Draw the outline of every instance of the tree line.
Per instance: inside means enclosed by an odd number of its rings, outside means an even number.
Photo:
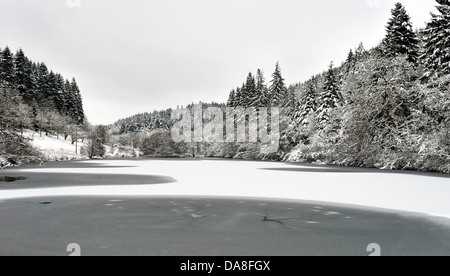
[[[362,44],[355,50],[350,51],[346,60],[341,66],[335,68],[331,65],[327,71],[293,87],[298,96],[295,110],[291,117],[292,122],[285,130],[286,136],[291,138],[292,143],[287,148],[292,150],[283,157],[288,160],[319,161],[330,164],[354,166],[377,167],[393,169],[408,169],[450,172],[450,134],[450,111],[448,107],[450,103],[450,37],[448,33],[450,26],[450,0],[437,0],[438,14],[433,14],[425,29],[414,31],[410,18],[405,7],[398,2],[392,10],[392,15],[386,26],[386,36],[378,46],[366,51]]]
[[[27,107],[31,110],[25,110],[24,112],[31,111],[28,117],[31,119],[31,126],[37,129],[46,128],[46,121],[50,119],[45,117],[59,116],[70,123],[82,125],[85,120],[83,108],[82,99],[79,88],[75,79],[70,80],[65,78],[60,74],[48,69],[45,63],[41,62],[34,62],[27,58],[21,48],[14,55],[8,47],[5,48],[0,50],[0,95],[10,101],[23,107]]]
[[[281,67],[277,62],[270,82],[266,83],[263,70],[259,68],[255,74],[249,73],[242,84],[230,92],[226,107],[281,107],[282,113],[280,131],[281,141],[279,153],[262,156],[256,144],[237,143],[190,145],[196,148],[200,148],[204,155],[236,158],[267,159],[315,162],[338,165],[437,171],[450,173],[450,37],[448,33],[450,26],[450,0],[436,0],[438,13],[434,13],[424,29],[414,31],[409,14],[401,3],[396,3],[386,27],[386,35],[377,47],[367,50],[362,43],[349,51],[347,59],[338,66],[333,63],[323,72],[315,75],[306,81],[287,86],[282,76]],[[139,115],[140,126],[133,129],[148,129],[149,122],[155,122],[156,115],[148,117]],[[162,116],[166,119],[163,128],[168,129],[171,124],[170,116]],[[159,124],[152,123],[150,129],[156,129]]]
[[[0,138],[3,142],[0,151],[0,155],[26,155],[31,154],[24,140],[19,137],[14,133],[22,132],[26,129],[32,129],[46,134],[53,133],[57,135],[62,134],[67,138],[74,132],[77,125],[84,125],[86,121],[84,113],[82,99],[78,85],[74,77],[70,80],[65,78],[60,74],[48,69],[44,62],[35,62],[29,59],[21,48],[14,53],[8,47],[0,48]]]

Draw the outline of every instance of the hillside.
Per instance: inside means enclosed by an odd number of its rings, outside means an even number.
[[[33,148],[37,150],[41,153],[41,157],[47,161],[64,160],[70,160],[86,158],[86,154],[83,154],[82,148],[86,146],[86,143],[81,141],[72,144],[72,140],[70,136],[68,139],[64,139],[64,137],[51,135],[48,136],[44,135],[41,136],[38,132],[35,132],[30,130],[26,130],[23,135],[29,142]]]
[[[31,163],[40,164],[44,162],[53,161],[78,160],[89,159],[86,149],[89,145],[88,139],[84,138],[80,138],[77,143],[72,143],[72,137],[68,136],[65,140],[62,135],[44,135],[38,132],[30,130],[24,130],[23,134],[16,134],[24,139],[32,151],[30,156],[16,156],[0,157],[0,167],[3,168]],[[112,143],[108,145],[104,145],[105,151],[103,158],[114,158],[135,157],[140,155],[139,151],[132,148]]]
[[[350,166],[402,170],[436,171],[450,173],[450,70],[450,42],[448,34],[450,23],[450,3],[446,0],[437,0],[439,14],[433,14],[426,28],[415,31],[405,7],[400,3],[396,3],[386,27],[386,35],[377,46],[367,50],[362,43],[349,51],[347,59],[337,66],[332,61],[328,68],[305,81],[286,87],[279,62],[267,83],[262,69],[249,73],[242,84],[230,92],[226,107],[234,111],[243,109],[256,110],[276,107],[282,110],[279,125],[279,147],[277,152],[269,155],[261,154],[261,143],[239,143],[236,138],[233,142],[219,143],[196,142],[183,145],[183,153],[192,155],[248,159],[264,159],[309,162],[343,166]],[[118,121],[112,128],[114,133],[134,137],[134,146],[145,148],[149,138],[148,131],[157,128],[167,129],[164,137],[170,137],[169,126],[179,121],[163,115],[164,124],[160,124],[159,116],[138,116]],[[181,149],[176,145],[166,145],[165,153],[172,155]],[[203,127],[208,127],[208,120],[203,119]],[[160,139],[159,144],[165,144],[164,139]],[[237,120],[244,121],[244,115]]]
[[[1,167],[33,160],[40,163],[39,158],[49,160],[71,158],[67,145],[56,146],[50,139],[53,135],[62,137],[66,139],[74,135],[77,128],[87,129],[81,94],[75,78],[68,79],[48,68],[44,62],[34,62],[27,57],[22,49],[18,49],[15,54],[7,47],[0,50],[0,147]],[[32,130],[39,133],[39,140],[35,134],[25,129]]]

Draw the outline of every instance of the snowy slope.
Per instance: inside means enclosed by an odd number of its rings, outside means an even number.
[[[70,160],[89,159],[83,152],[83,148],[87,144],[78,140],[77,153],[75,152],[76,148],[76,144],[72,144],[70,135],[65,141],[63,136],[58,137],[53,135],[46,136],[45,133],[40,134],[39,132],[35,132],[27,129],[22,136],[30,140],[31,145],[43,155],[44,159],[48,161],[65,160]],[[140,152],[130,147],[118,146],[110,147],[112,146],[105,145],[106,152],[105,157],[108,158],[135,157],[140,155]]]
[[[33,147],[41,152],[46,160],[52,161],[59,160],[70,160],[86,158],[86,156],[80,154],[82,148],[85,144],[80,141],[78,143],[78,147],[77,154],[75,153],[76,145],[71,143],[71,139],[70,137],[66,140],[61,136],[57,137],[52,135],[46,136],[45,133],[40,134],[36,132],[29,130],[25,130],[23,136],[26,138],[30,139],[30,142]]]
[[[166,175],[174,178],[178,181],[172,184],[132,186],[101,186],[39,189],[32,190],[0,191],[0,200],[13,198],[47,196],[69,196],[78,195],[109,196],[113,197],[128,196],[232,196],[260,198],[291,199],[307,200],[349,204],[421,213],[450,218],[450,178],[445,176],[421,174],[405,174],[388,172],[359,170],[351,171],[338,171],[325,167],[294,166],[290,164],[263,162],[197,160],[193,161],[175,160],[99,160],[97,161],[82,161],[99,165],[94,168],[58,169],[44,168],[30,171],[45,173],[89,173],[149,175]]]

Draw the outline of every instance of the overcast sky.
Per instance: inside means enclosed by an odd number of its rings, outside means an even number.
[[[257,68],[263,68],[268,81],[278,60],[287,84],[303,81],[327,68],[331,61],[341,64],[349,50],[363,42],[368,49],[379,43],[384,36],[386,23],[390,16],[390,11],[399,0],[177,0],[0,0],[0,47],[8,46],[14,51],[21,47],[30,59],[45,62],[49,68],[69,78],[75,77],[81,89],[86,115],[92,124],[109,124],[119,119],[139,113],[183,105],[199,100],[225,102],[231,89],[242,83],[249,71],[255,72]],[[435,0],[402,0],[412,18],[415,28],[423,27],[434,9]]]

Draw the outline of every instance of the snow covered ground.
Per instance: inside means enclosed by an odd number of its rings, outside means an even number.
[[[96,160],[82,162],[99,165],[94,167],[86,168],[43,168],[22,170],[23,173],[28,171],[48,173],[50,179],[52,173],[109,174],[150,175],[163,175],[175,178],[177,183],[156,185],[106,186],[74,187],[0,191],[0,200],[27,197],[56,196],[109,196],[113,197],[128,196],[233,196],[259,198],[294,199],[349,204],[421,213],[450,218],[450,177],[427,174],[407,174],[358,169],[349,169],[341,170],[333,168],[304,166],[280,163],[221,160]]]
[[[76,149],[76,145],[72,143],[70,135],[65,141],[63,135],[58,137],[54,135],[45,136],[45,133],[40,134],[30,130],[25,130],[23,136],[24,137],[30,139],[30,142],[33,147],[41,152],[45,160],[53,161],[60,160],[70,160],[87,159],[87,156],[83,152],[82,148],[86,145],[83,141],[78,141],[77,150]],[[106,157],[110,158],[121,157],[130,157],[139,156],[140,152],[134,151],[129,147],[115,146],[117,147],[105,146],[106,152]]]
[[[43,156],[46,160],[72,160],[76,159],[87,158],[80,154],[81,148],[85,145],[80,140],[78,143],[77,153],[75,152],[76,148],[76,144],[72,144],[70,136],[66,141],[63,136],[59,136],[59,137],[51,135],[47,136],[43,132],[41,136],[38,132],[27,130],[23,133],[23,137],[30,139],[30,142],[33,147],[41,152]]]

